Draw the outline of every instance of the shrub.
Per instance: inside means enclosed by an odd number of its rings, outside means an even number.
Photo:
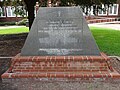
[[[120,21],[120,17],[119,16],[118,21]]]
[[[15,25],[15,22],[0,22],[0,26],[11,25]]]
[[[29,20],[26,19],[24,19],[16,23],[16,25],[26,25],[26,22]]]

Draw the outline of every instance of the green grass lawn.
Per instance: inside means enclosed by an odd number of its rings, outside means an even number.
[[[101,28],[94,27],[90,27],[91,30],[95,39],[97,44],[98,44],[99,47],[101,52],[105,52],[106,53],[109,55],[115,55],[120,56],[120,31],[115,30],[111,29]],[[29,32],[28,28],[26,27],[20,27],[22,28],[18,28],[6,29],[0,29],[0,35],[7,34],[13,34],[24,33]]]
[[[29,32],[29,31],[28,27],[19,27],[21,28],[16,28],[4,29],[0,29],[0,35],[7,34],[13,34],[24,33]]]
[[[90,28],[97,43],[102,53],[103,52],[104,52],[108,54],[109,55],[115,55],[120,56],[120,31],[115,30],[111,29],[101,28],[94,27],[90,27]]]

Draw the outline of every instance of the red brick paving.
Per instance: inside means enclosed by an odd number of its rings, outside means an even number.
[[[4,73],[1,77],[4,79],[5,78],[120,78],[120,74],[112,67],[110,62],[110,58],[109,58],[103,53],[101,53],[101,56],[33,56],[23,57],[19,55],[18,55],[12,59],[12,63],[8,71]]]

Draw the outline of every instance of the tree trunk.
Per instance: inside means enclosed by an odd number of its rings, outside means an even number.
[[[34,7],[36,3],[36,1],[40,1],[38,0],[24,0],[25,3],[27,7],[28,13],[29,26],[29,31],[31,28],[32,24],[34,20]]]
[[[119,4],[118,15],[120,18],[120,1]]]
[[[34,6],[28,6],[28,14],[29,26],[29,31],[31,28],[32,24],[34,20],[35,15],[34,14]]]

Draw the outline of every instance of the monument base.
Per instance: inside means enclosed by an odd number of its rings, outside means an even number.
[[[6,79],[29,78],[66,78],[70,79],[81,78],[120,78],[120,74],[112,67],[109,60],[111,59],[108,57],[103,53],[101,53],[101,56],[30,56],[24,57],[19,54],[12,59],[12,62],[10,67],[2,76],[1,75],[2,79]]]

